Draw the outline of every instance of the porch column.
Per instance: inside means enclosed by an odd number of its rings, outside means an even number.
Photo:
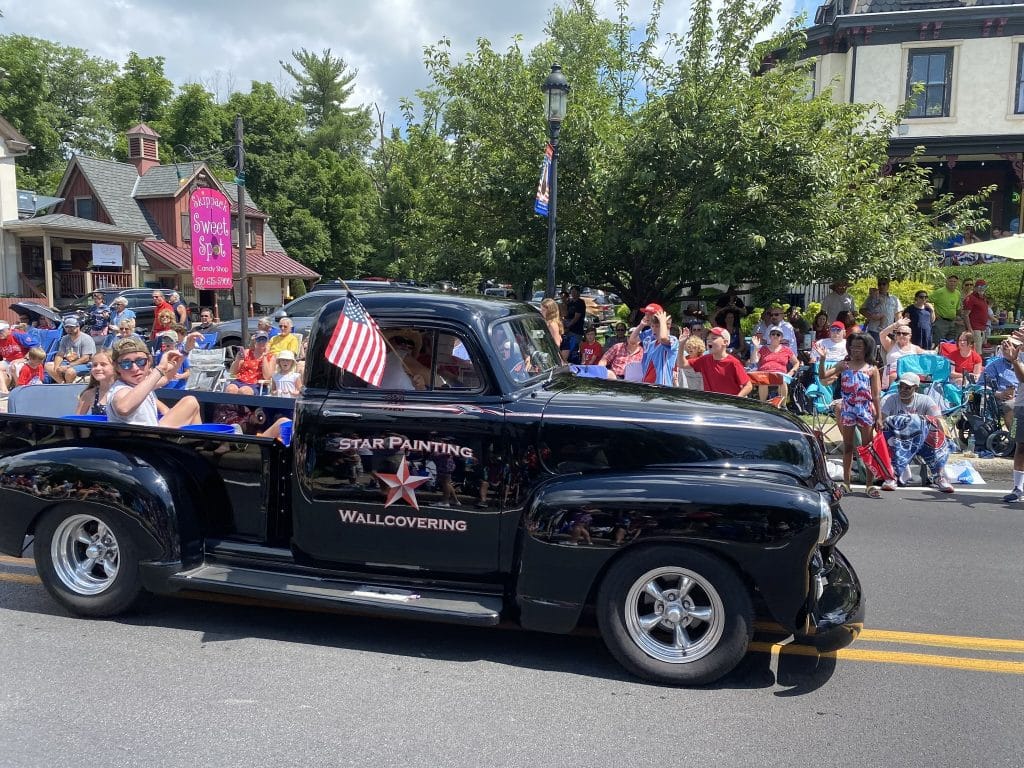
[[[84,272],[84,294],[87,295],[91,294],[93,287],[93,275],[92,270],[86,269]]]
[[[45,278],[44,283],[44,287],[47,301],[50,306],[55,306],[54,276],[53,271],[51,243],[50,236],[44,232],[43,239],[44,273]]]
[[[137,260],[136,256],[139,244],[134,242],[126,245],[128,265],[128,271],[131,276],[131,280],[130,284],[133,286],[142,286],[137,271]]]

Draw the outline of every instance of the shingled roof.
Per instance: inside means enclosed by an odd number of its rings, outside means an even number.
[[[139,198],[152,197],[167,197],[176,195],[181,185],[181,180],[189,178],[205,165],[200,162],[189,162],[170,165],[158,165],[151,168],[142,177],[138,178],[138,183],[135,189],[135,197]],[[137,173],[131,165],[133,172]]]
[[[68,232],[72,232],[87,235],[123,237],[127,236],[150,237],[150,230],[146,228],[137,230],[77,217],[67,214],[49,214],[41,216],[5,223],[4,228],[16,232],[21,231],[46,229],[51,230],[59,229]]]
[[[839,15],[847,15],[888,13],[937,9],[1016,5],[1024,5],[1024,0],[834,0],[821,6],[818,11],[828,9]]]
[[[72,159],[61,186],[66,182],[73,167],[77,165],[95,193],[100,204],[107,213],[115,226],[134,231],[151,231],[155,237],[163,237],[157,226],[144,211],[142,207],[134,198],[135,188],[139,178],[136,168],[129,164],[83,156],[77,156]]]

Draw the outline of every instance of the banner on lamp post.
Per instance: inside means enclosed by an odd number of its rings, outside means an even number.
[[[189,216],[191,236],[192,273],[193,285],[198,290],[230,290],[232,286],[231,230],[230,202],[219,190],[207,188],[199,188],[192,192],[189,205]]]
[[[540,178],[537,191],[534,208],[535,213],[542,216],[547,216],[550,193],[550,180],[551,166],[553,155],[553,148],[551,144],[547,144],[545,149]]]

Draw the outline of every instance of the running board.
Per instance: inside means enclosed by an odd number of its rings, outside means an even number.
[[[501,597],[466,593],[406,589],[377,584],[330,580],[317,577],[212,564],[208,564],[170,577],[171,584],[179,589],[233,594],[310,605],[333,606],[343,610],[389,616],[400,616],[451,623],[482,626],[493,626],[499,623],[503,603]]]

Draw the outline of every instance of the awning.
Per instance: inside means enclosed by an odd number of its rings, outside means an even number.
[[[249,276],[268,276],[314,280],[320,278],[319,274],[282,252],[265,252],[247,251],[247,269]],[[190,273],[192,268],[191,252],[187,249],[175,247],[161,240],[145,240],[140,246],[148,261],[153,272]],[[237,276],[239,269],[238,250],[233,248],[232,253],[233,272]]]

